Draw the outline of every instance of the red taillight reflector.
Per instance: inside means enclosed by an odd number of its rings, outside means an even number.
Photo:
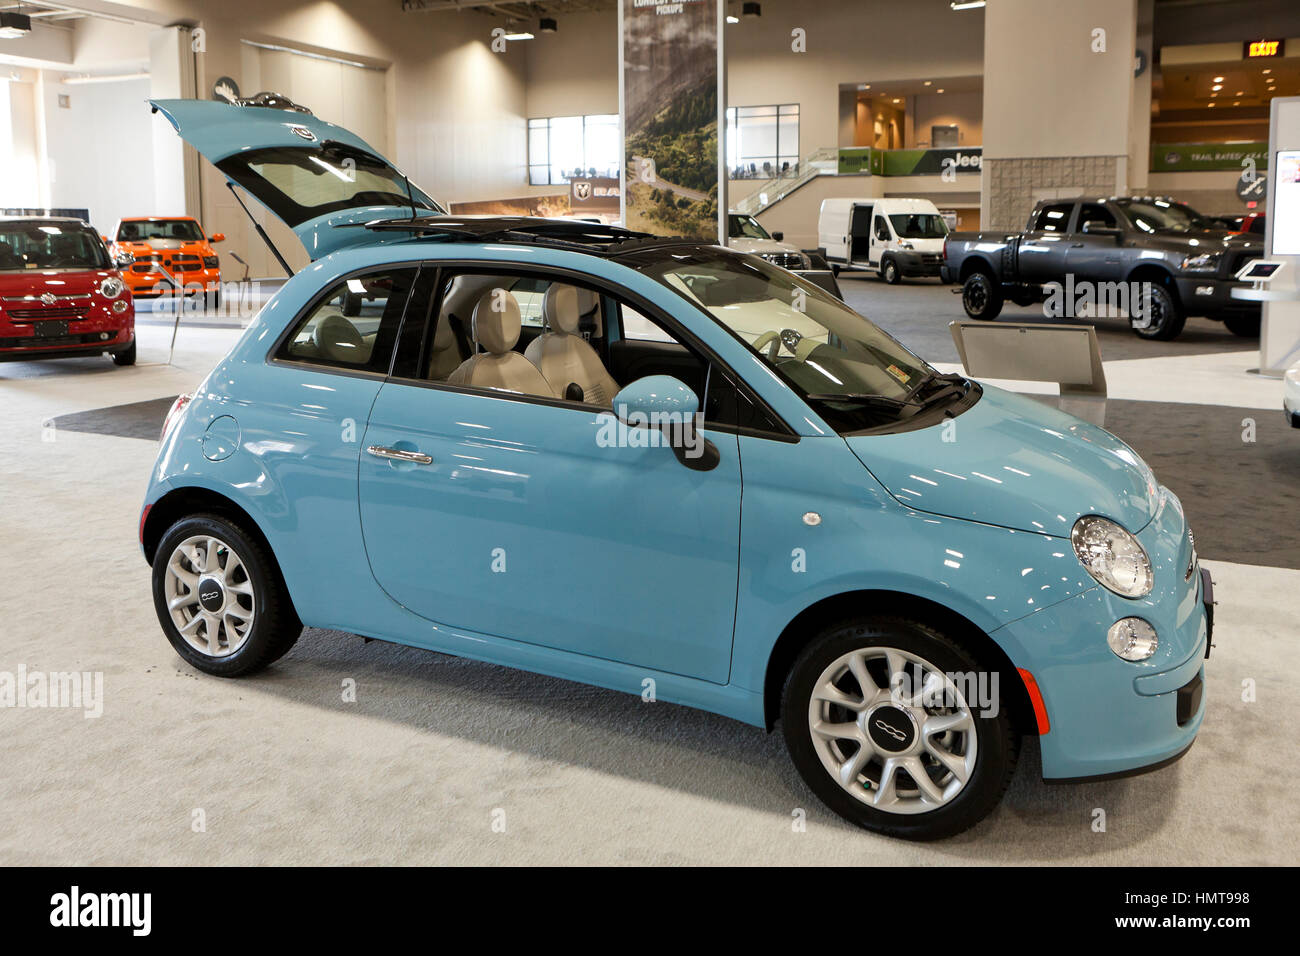
[[[1031,672],[1022,668],[1017,668],[1030,699],[1036,720],[1039,735],[1046,735],[1050,730],[1050,723],[1046,707],[1039,688],[1035,679]]]

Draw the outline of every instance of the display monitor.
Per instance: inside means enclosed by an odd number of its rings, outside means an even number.
[[[1274,202],[1272,230],[1273,236],[1272,253],[1276,255],[1300,255],[1300,150],[1282,150],[1277,153],[1273,178]]]

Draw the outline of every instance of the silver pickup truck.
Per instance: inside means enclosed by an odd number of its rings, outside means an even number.
[[[1153,340],[1177,338],[1190,314],[1222,321],[1237,336],[1259,336],[1260,305],[1232,298],[1235,276],[1247,262],[1263,255],[1263,237],[1226,231],[1185,204],[1158,197],[1111,197],[1043,200],[1036,205],[1022,235],[989,232],[949,234],[940,277],[949,282],[960,282],[964,311],[974,319],[991,320],[998,315],[1006,299],[1023,306],[1043,301],[1050,314],[1077,314],[1077,306],[1120,305],[1136,335]]]

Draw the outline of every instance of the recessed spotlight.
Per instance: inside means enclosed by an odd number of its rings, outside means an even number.
[[[1267,75],[1271,73],[1271,68],[1265,68],[1267,69],[1263,69],[1262,74]]]
[[[928,87],[932,85],[932,81],[923,81],[923,85]]]
[[[1244,91],[1237,91],[1235,95],[1240,96],[1244,95]]]
[[[1213,79],[1215,83],[1221,83],[1226,79],[1222,76],[1217,76]]]
[[[1238,100],[1239,101],[1234,101],[1233,105],[1235,106],[1239,106],[1240,105],[1240,101]]]
[[[733,15],[726,15],[726,23],[730,24],[734,24],[739,23],[739,18]]]
[[[944,88],[940,88],[936,90],[937,93],[941,94],[945,92]]]
[[[1220,84],[1216,84],[1212,86],[1212,90],[1217,91],[1221,90],[1222,89],[1222,85]]]
[[[894,104],[898,104],[902,102],[900,98],[894,98],[893,101]]]
[[[1208,103],[1208,108],[1214,108],[1216,104],[1212,103]]]

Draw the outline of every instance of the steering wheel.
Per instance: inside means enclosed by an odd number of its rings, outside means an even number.
[[[767,357],[769,361],[775,361],[783,345],[794,357],[799,358],[797,349],[804,335],[793,329],[778,330],[770,330],[763,333],[754,341],[754,348],[759,351],[767,348]]]

